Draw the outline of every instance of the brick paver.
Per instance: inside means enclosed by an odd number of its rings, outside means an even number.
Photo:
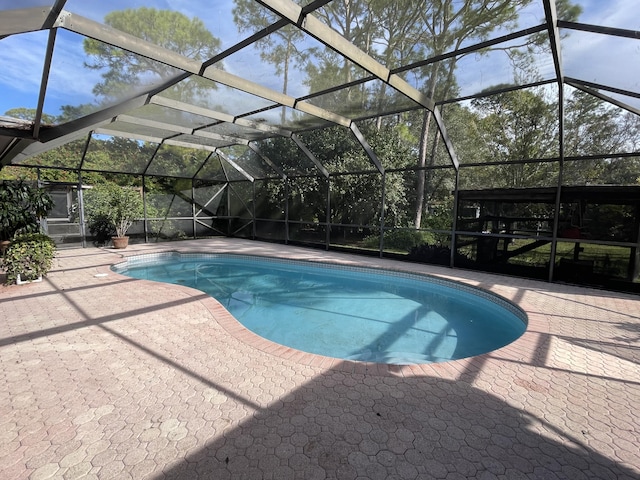
[[[145,478],[153,479],[236,478],[261,479],[624,479],[640,479],[640,424],[637,413],[640,403],[640,297],[542,282],[237,240],[216,239],[175,243],[132,246],[124,251],[91,248],[58,252],[53,269],[42,283],[0,288],[0,479]],[[125,255],[176,249],[187,251],[250,253],[406,269],[451,278],[494,291],[524,308],[531,322],[523,338],[500,350],[472,359],[423,366],[385,366],[342,361],[301,353],[268,342],[245,330],[212,299],[192,289],[126,278],[108,270]]]

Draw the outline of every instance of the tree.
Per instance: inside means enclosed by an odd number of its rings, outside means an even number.
[[[555,184],[550,176],[553,166],[549,163],[536,162],[526,163],[507,163],[558,157],[558,127],[556,103],[545,98],[543,94],[532,90],[515,90],[473,100],[472,105],[479,115],[477,126],[482,145],[479,149],[478,161],[495,162],[501,164],[493,169],[482,169],[492,178],[484,177],[477,178],[480,187],[487,185],[504,188],[513,188],[552,183]]]
[[[6,116],[29,121],[34,121],[36,116],[37,110],[30,108],[21,107],[8,110],[5,113]],[[52,125],[57,122],[57,118],[55,116],[43,113],[41,117],[41,124]]]
[[[173,51],[188,58],[203,61],[210,59],[218,52],[221,42],[208,31],[202,21],[196,18],[190,19],[180,12],[142,7],[137,9],[129,9],[111,12],[105,16],[104,23],[112,27]],[[85,65],[89,69],[105,70],[102,75],[103,81],[94,86],[94,93],[108,102],[122,98],[124,93],[146,86],[150,77],[157,81],[165,81],[177,77],[180,71],[158,61],[149,59],[88,37],[84,42],[84,50],[91,58]],[[193,86],[186,85],[180,92],[192,98],[198,93],[193,91]]]
[[[142,195],[137,189],[122,187],[114,183],[105,183],[87,191],[85,195],[85,210],[90,230],[95,234],[96,232],[105,233],[103,230],[107,227],[119,237],[124,237],[136,219],[143,217],[144,211]]]
[[[322,165],[330,172],[331,218],[333,222],[352,225],[379,226],[382,189],[382,177],[348,129],[340,127],[309,131],[301,135],[301,139]],[[319,173],[316,167],[295,173],[293,169],[300,165],[301,153],[294,143],[287,139],[274,138],[260,143],[259,148],[266,157],[281,165],[289,177],[289,197],[293,200],[289,216],[295,220],[308,220],[324,221],[326,214],[326,181]],[[389,168],[402,165],[410,154],[409,147],[402,137],[402,128],[387,126],[378,129],[373,121],[362,126],[363,133],[368,139],[373,150],[386,158]],[[407,183],[403,182],[402,175],[388,177],[385,186],[385,221],[391,225],[407,225]],[[268,205],[280,205],[285,185],[280,181],[270,181],[268,185]]]
[[[39,179],[43,181],[78,183],[78,169],[80,166],[83,151],[86,143],[86,139],[80,139],[65,144],[51,150],[48,150],[29,159],[28,164],[32,166],[43,166],[39,173]],[[98,173],[88,172],[83,175],[84,182],[89,184],[91,180],[99,176]],[[21,170],[30,170],[33,177],[36,172],[30,168]],[[5,169],[1,170],[4,174]]]
[[[291,25],[287,25],[260,39],[254,45],[260,52],[260,56],[263,61],[273,64],[277,74],[283,77],[282,93],[288,94],[291,64],[302,66],[306,61],[309,55],[298,46],[304,40],[304,33]],[[279,17],[253,0],[235,0],[236,5],[233,10],[233,16],[235,24],[241,32],[254,31],[268,27],[277,21]],[[281,117],[282,124],[286,121],[286,110],[283,107]]]
[[[429,27],[428,33],[421,40],[428,55],[433,57],[451,51],[455,51],[472,40],[476,42],[488,39],[491,34],[499,28],[510,31],[516,30],[519,12],[532,2],[529,0],[510,1],[506,0],[483,0],[475,2],[458,2],[454,0],[442,0],[431,3],[433,7],[424,11],[424,21]],[[532,82],[537,74],[531,56],[546,44],[546,33],[525,38],[521,45],[510,45],[508,49],[501,46],[492,47],[481,52],[486,53],[492,50],[501,50],[508,56],[513,66],[514,80],[525,77]],[[424,89],[430,97],[437,100],[449,98],[456,88],[455,71],[458,61],[467,55],[463,54],[444,61],[431,63],[424,70],[425,85]],[[426,110],[421,133],[421,145],[418,166],[423,167],[428,164],[430,142],[440,142],[439,132],[432,133],[432,113]],[[429,186],[424,175],[420,174],[417,181],[418,196],[415,212],[415,228],[420,226],[424,204],[424,192]],[[556,4],[558,13],[565,20],[575,20],[581,12],[581,7],[571,4],[570,0],[558,0]],[[432,145],[431,152],[436,150]]]
[[[313,13],[362,50],[389,68],[407,66],[424,58],[435,57],[459,49],[465,44],[487,40],[493,32],[500,28],[514,31],[520,10],[533,0],[483,0],[475,2],[459,2],[455,0],[440,0],[426,3],[414,0],[404,0],[392,4],[384,1],[342,0],[331,2]],[[418,134],[420,144],[417,167],[417,190],[414,224],[418,229],[422,222],[422,213],[426,197],[424,193],[434,187],[428,184],[427,166],[433,165],[438,147],[439,133],[432,128],[433,118],[431,112],[425,110]],[[448,98],[456,91],[457,86],[454,74],[457,62],[464,54],[410,70],[417,83],[423,83],[422,90],[431,98],[437,99]],[[337,76],[345,83],[353,80],[358,71],[351,62],[328,48],[317,53],[319,63],[308,67],[309,83],[320,85]],[[382,84],[377,92],[365,91],[366,86],[362,84],[359,96],[352,89],[348,90],[349,99],[337,93],[335,103],[360,103],[360,108],[370,108],[374,105],[381,105],[387,98],[387,87]]]
[[[58,117],[59,123],[64,123],[79,118],[83,117],[95,111],[96,106],[92,104],[82,104],[78,105],[62,105],[60,108],[60,114]]]
[[[640,116],[620,109],[584,91],[574,90],[567,98],[565,109],[565,138],[564,149],[565,157],[599,155],[611,152],[634,152],[638,150],[638,140],[640,132]],[[570,161],[565,161],[563,180],[565,184],[602,184],[623,185],[640,183],[640,161],[634,158],[611,159],[589,159]]]
[[[530,0],[513,1],[505,0],[496,1],[492,0],[459,3],[454,0],[442,0],[431,3],[431,8],[424,9],[423,22],[430,28],[419,40],[428,56],[436,56],[459,49],[462,45],[472,40],[481,41],[488,39],[490,34],[499,27],[513,29],[517,21],[519,9],[528,4]],[[456,86],[454,73],[458,62],[465,55],[461,55],[447,60],[430,64],[424,70],[425,90],[430,98],[448,98]],[[416,187],[417,195],[414,224],[417,229],[421,225],[425,198],[424,193],[428,186],[423,168],[427,165],[429,154],[429,139],[436,144],[439,140],[439,132],[431,133],[433,114],[429,111],[425,111],[420,134],[420,146],[418,164],[419,168]],[[435,145],[431,150],[435,152]]]
[[[315,11],[314,14],[321,20],[367,54],[371,53],[372,46],[372,40],[376,35],[376,27],[371,10],[373,3],[361,0],[336,0]],[[317,60],[314,65],[308,65],[308,76],[307,83],[313,86],[312,90],[316,91],[334,86],[338,83],[347,83],[353,81],[360,71],[357,66],[337,52],[327,48],[314,48],[313,53]]]
[[[313,12],[317,17],[367,54],[389,68],[394,68],[418,60],[421,48],[414,40],[425,32],[425,26],[418,20],[424,7],[424,2],[417,0],[401,0],[393,3],[383,0],[336,0]],[[341,82],[347,83],[369,75],[351,61],[329,48],[315,48],[311,51],[317,62],[307,64],[307,82],[313,93],[330,88]],[[333,93],[331,104],[322,104],[329,109],[350,105],[353,111],[368,109],[383,110],[383,106],[389,103],[388,95],[393,91],[383,82],[362,83],[358,88],[351,88]]]
[[[1,168],[0,171],[0,181],[14,180],[37,181],[37,171],[34,170],[36,169],[18,167],[18,166],[8,165]]]
[[[115,172],[138,174],[142,173],[150,161],[157,147],[157,143],[144,142],[116,136],[110,136],[94,135],[91,140],[83,161],[83,168],[87,170],[99,170]]]
[[[620,143],[619,126],[617,119],[619,112],[609,104],[594,96],[579,90],[574,90],[567,99],[565,109],[565,123],[564,130],[565,134],[564,147],[566,156],[590,155],[608,152],[619,151],[621,147]]]
[[[100,99],[102,105],[62,105],[60,117],[43,116],[43,122],[66,122],[85,116],[99,108],[147,86],[151,77],[156,81],[166,81],[177,76],[179,71],[172,67],[101,42],[90,38],[84,40],[84,48],[89,58],[85,67],[104,71],[103,80],[94,87],[94,92]],[[189,18],[178,12],[143,8],[110,12],[105,18],[105,24],[193,59],[204,61],[214,56],[220,48],[220,41],[207,30],[201,20]],[[96,143],[92,140],[87,158],[95,170],[140,172],[153,153],[149,146],[130,140],[115,138],[109,141]],[[31,160],[35,165],[68,167],[71,171],[42,169],[44,180],[74,182],[78,181],[77,169],[81,161],[85,143],[83,139],[44,153]],[[182,101],[194,100],[201,94],[211,88],[211,81],[205,87],[198,76],[180,83],[177,93]],[[97,173],[88,172],[83,175],[83,183],[96,184],[103,182]],[[36,112],[29,109],[15,109],[10,112],[21,118],[32,119]]]
[[[48,192],[29,182],[23,181],[5,181],[0,183],[0,240],[10,240],[16,235],[26,233],[36,233],[40,231],[41,221],[53,209],[53,200]]]

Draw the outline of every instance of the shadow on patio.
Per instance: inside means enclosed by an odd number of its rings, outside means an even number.
[[[506,401],[461,382],[426,377],[404,378],[366,376],[328,371],[255,412],[237,426],[218,430],[205,447],[191,450],[186,458],[154,477],[159,479],[232,478],[379,479],[402,478],[570,478],[633,479],[638,473],[594,451],[587,446],[585,438],[592,435],[590,431],[562,432],[541,418],[511,406]],[[225,416],[223,408],[211,416]]]

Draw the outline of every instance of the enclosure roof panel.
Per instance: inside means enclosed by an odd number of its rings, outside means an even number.
[[[81,0],[0,1],[0,115],[11,118],[0,122],[0,165],[39,163],[28,158],[83,138],[90,144],[94,132],[136,140],[213,153],[217,149],[334,126],[350,128],[357,121],[421,109],[435,111],[439,106],[532,85],[571,84],[632,113],[639,114],[640,43],[635,2],[628,0],[605,2],[574,0],[568,4],[555,0],[475,1],[446,3],[417,0],[395,2],[258,0],[197,0],[175,3],[160,0],[92,2]],[[54,168],[82,168],[82,158],[61,164],[41,165]],[[447,122],[437,124],[448,146]],[[457,164],[454,151],[450,149],[453,165]]]

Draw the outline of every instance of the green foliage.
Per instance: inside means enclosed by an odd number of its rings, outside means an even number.
[[[19,180],[30,181],[34,182],[37,181],[37,173],[34,169],[18,167],[16,166],[8,165],[3,167],[0,171],[0,182],[9,180],[14,181]]]
[[[287,26],[275,30],[269,35],[263,37],[256,41],[255,46],[260,52],[260,56],[263,61],[270,63],[274,66],[276,75],[281,76],[283,80],[282,93],[288,93],[289,75],[294,65],[301,66],[305,64],[309,55],[307,51],[299,48],[299,44],[303,42],[305,36],[303,32],[291,26]],[[265,28],[280,20],[278,16],[252,0],[235,0],[235,6],[233,12],[234,21],[239,31],[253,33],[259,28]],[[284,120],[285,111],[283,108],[282,119]]]
[[[408,252],[414,248],[424,244],[432,244],[436,243],[436,239],[433,233],[424,231],[405,229],[392,229],[384,232],[384,248],[387,250],[392,250]],[[379,235],[372,235],[364,239],[365,246],[372,248],[379,248]]]
[[[627,112],[585,92],[574,90],[567,100],[565,123],[565,156],[598,155],[614,152],[634,152],[639,150],[638,139],[640,135],[640,118],[635,114]],[[565,162],[563,177],[564,183],[572,185],[598,184],[631,185],[640,184],[640,160],[636,156],[619,159],[591,159]]]
[[[140,192],[136,189],[122,187],[113,183],[106,183],[95,187],[85,192],[85,213],[90,230],[102,234],[115,233],[117,237],[123,237],[136,219],[144,216],[143,200]]]
[[[472,101],[473,106],[479,114],[478,127],[486,148],[487,161],[503,161],[527,159],[535,159],[556,156],[558,151],[558,132],[556,99],[546,99],[543,91],[530,89],[505,92],[487,97],[482,97]]]
[[[40,169],[40,180],[45,181],[78,183],[78,170],[86,142],[86,139],[72,141],[54,149],[43,152],[29,159],[29,164],[34,166],[53,167],[57,167],[52,169],[44,168]],[[85,182],[90,182],[92,178],[99,176],[99,174],[92,172],[89,172],[83,177]],[[27,169],[23,168],[22,170],[28,170],[35,174],[35,169]],[[68,170],[63,170],[59,167],[70,169]]]
[[[494,162],[496,166],[477,169],[470,183],[464,184],[464,188],[511,188],[537,186],[555,184],[557,176],[555,162],[539,162],[534,160],[557,157],[559,149],[559,141],[556,99],[547,99],[543,90],[530,89],[504,92],[500,94],[476,99],[471,102],[478,117],[474,123],[478,140],[477,148],[473,157],[476,162]],[[513,163],[524,161],[533,161],[529,163]]]
[[[344,225],[377,225],[381,215],[382,177],[374,164],[348,129],[335,127],[310,131],[300,135],[303,142],[316,158],[331,174],[329,181],[331,192],[331,220]],[[317,167],[307,160],[291,140],[276,138],[260,142],[259,147],[263,154],[281,167],[288,176],[288,194],[291,201],[289,212],[290,220],[323,221],[326,216],[327,184]],[[393,125],[384,125],[379,128],[372,123],[361,125],[362,132],[386,168],[404,167],[412,154],[410,144],[406,142],[407,129]],[[389,225],[406,225],[410,207],[408,201],[413,180],[395,174],[386,176],[385,193],[385,222]],[[266,204],[281,205],[285,190],[285,182],[270,180],[262,194],[268,197]],[[270,218],[271,213],[259,211],[259,216]]]
[[[164,175],[168,177],[178,177],[189,178],[195,174],[203,164],[211,152],[178,146],[164,144],[159,148],[147,170],[147,174],[156,175]],[[175,179],[158,177],[148,184],[150,190],[154,190],[154,184],[158,183],[161,190],[165,189],[163,185],[169,185],[173,183]],[[148,149],[144,152],[141,152],[148,162],[153,151]]]
[[[36,116],[37,110],[32,108],[19,107],[21,108],[14,108],[6,111],[4,115],[11,117],[30,121],[34,121]],[[57,120],[55,116],[43,113],[41,117],[41,123],[51,125],[55,124]]]
[[[0,240],[11,240],[16,234],[27,233],[34,233],[40,230],[40,220],[48,214],[53,207],[53,200],[47,191],[37,188],[34,184],[20,180],[18,181],[5,181],[0,184]]]
[[[22,280],[34,280],[46,274],[51,268],[56,249],[54,241],[45,234],[37,233],[28,233],[15,237],[12,241],[1,261],[7,275],[7,283],[15,283],[19,274]]]
[[[422,244],[411,249],[408,256],[412,261],[431,264],[444,265],[449,265],[450,261],[451,250],[448,246],[427,244]],[[456,262],[463,261],[467,258],[457,253],[456,253]]]
[[[178,11],[160,10],[153,8],[142,7],[137,9],[129,9],[108,13],[104,20],[105,24],[194,60],[203,61],[210,59],[218,52],[221,42],[208,31],[201,19],[188,17]],[[142,86],[141,82],[152,78],[165,80],[178,74],[179,70],[164,64],[88,37],[84,42],[84,50],[90,56],[92,61],[86,63],[86,67],[104,72],[102,75],[103,81],[94,87],[94,93],[108,101],[121,98],[123,93]],[[181,82],[185,87],[181,93],[194,99],[197,95],[198,82]]]
[[[583,155],[594,155],[614,151],[619,151],[621,146],[616,144],[621,137],[617,130],[621,126],[615,121],[621,113],[610,104],[586,92],[574,90],[567,100],[565,119],[565,152],[566,156]]]

